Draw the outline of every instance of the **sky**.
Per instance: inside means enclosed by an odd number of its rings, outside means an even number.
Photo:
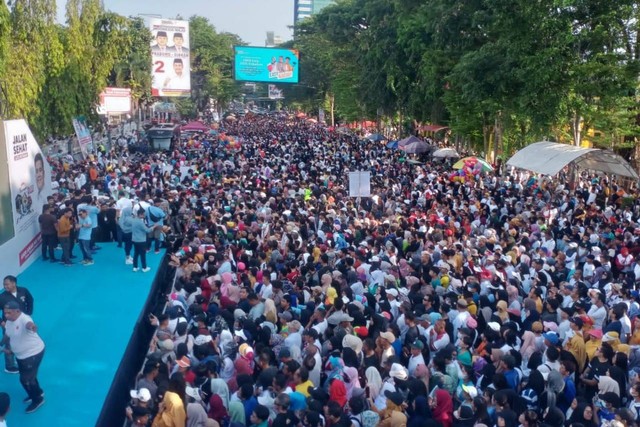
[[[152,14],[159,15],[163,18],[171,19],[179,15],[186,19],[193,15],[206,16],[219,32],[228,32],[238,34],[243,41],[255,46],[264,46],[267,31],[273,31],[285,41],[291,39],[293,33],[287,27],[293,24],[293,0],[103,0],[105,8],[113,12],[126,16],[132,16]],[[65,23],[64,12],[66,0],[58,0],[58,19],[60,23]]]

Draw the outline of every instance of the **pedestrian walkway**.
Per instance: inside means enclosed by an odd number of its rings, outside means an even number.
[[[101,244],[103,249],[94,255],[95,265],[83,266],[79,263],[69,268],[40,260],[35,263],[19,276],[19,283],[30,290],[35,300],[34,320],[47,347],[39,375],[39,381],[45,392],[46,403],[35,413],[25,414],[22,400],[26,395],[19,381],[19,376],[5,373],[3,365],[0,371],[0,391],[7,391],[11,397],[11,410],[7,419],[8,425],[24,427],[46,426],[85,427],[95,425],[120,362],[150,289],[162,256],[149,253],[147,258],[151,271],[147,273],[133,273],[130,265],[125,265],[123,252],[113,244]],[[79,255],[81,251],[77,247],[75,253]]]

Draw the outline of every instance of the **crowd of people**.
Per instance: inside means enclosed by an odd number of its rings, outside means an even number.
[[[582,174],[571,188],[565,179],[537,177],[521,171],[503,174],[488,173],[463,181],[451,181],[448,168],[435,164],[417,165],[402,161],[400,152],[313,124],[255,117],[226,124],[224,132],[241,137],[241,150],[214,150],[190,159],[179,152],[158,161],[192,168],[179,180],[169,172],[155,183],[162,184],[181,238],[171,256],[178,273],[167,311],[151,320],[158,328],[128,413],[136,425],[355,426],[508,426],[632,426],[640,417],[637,349],[640,344],[638,238],[637,187],[621,188],[613,177]],[[347,171],[371,170],[373,198],[349,199]]]
[[[570,186],[566,177],[547,178],[522,171],[487,172],[452,180],[450,166],[436,161],[423,164],[405,161],[403,152],[307,121],[251,115],[223,124],[219,132],[236,137],[240,144],[232,147],[217,143],[217,136],[197,136],[170,152],[133,156],[123,146],[83,164],[53,163],[60,194],[51,202],[57,206],[85,197],[84,176],[105,198],[99,211],[110,210],[112,239],[124,242],[124,262],[138,264],[129,258],[132,245],[144,271],[144,253],[167,245],[177,275],[166,311],[149,316],[157,329],[126,414],[129,426],[354,426],[487,426],[560,427],[631,426],[640,420],[640,335],[638,187],[624,187],[613,177],[582,172]],[[372,198],[349,198],[348,171],[370,170]],[[134,231],[122,217],[139,220]]]

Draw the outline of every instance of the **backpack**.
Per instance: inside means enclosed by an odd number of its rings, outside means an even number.
[[[154,206],[152,206],[148,208],[149,218],[151,221],[155,223],[160,221],[164,218],[165,214],[164,213],[161,209]]]

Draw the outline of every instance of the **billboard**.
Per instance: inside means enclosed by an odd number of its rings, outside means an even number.
[[[107,87],[100,95],[100,102],[99,104],[100,110],[105,112],[105,114],[120,113],[131,113],[131,89],[127,88],[115,88]]]
[[[235,46],[234,71],[234,76],[236,80],[243,81],[281,83],[298,83],[299,79],[299,54],[298,50],[292,49],[268,48],[241,46]]]
[[[277,86],[275,85],[270,84],[269,86],[268,84],[268,97],[275,100],[284,98],[283,91],[277,88]]]
[[[30,262],[38,258],[41,239],[38,217],[42,212],[42,208],[51,192],[51,170],[25,120],[2,121],[2,129],[0,137],[0,161],[6,161],[8,168],[0,168],[0,213],[4,216],[0,220],[0,258],[7,274],[18,274],[26,268]]]
[[[86,120],[84,116],[79,116],[72,119],[72,122],[76,135],[83,157],[86,157],[88,155],[92,145],[92,141],[91,132],[87,125]]]
[[[151,44],[152,66],[152,96],[170,97],[189,96],[191,91],[190,72],[190,60],[189,25],[188,21],[160,19],[154,18],[150,20],[150,27],[153,37]]]

